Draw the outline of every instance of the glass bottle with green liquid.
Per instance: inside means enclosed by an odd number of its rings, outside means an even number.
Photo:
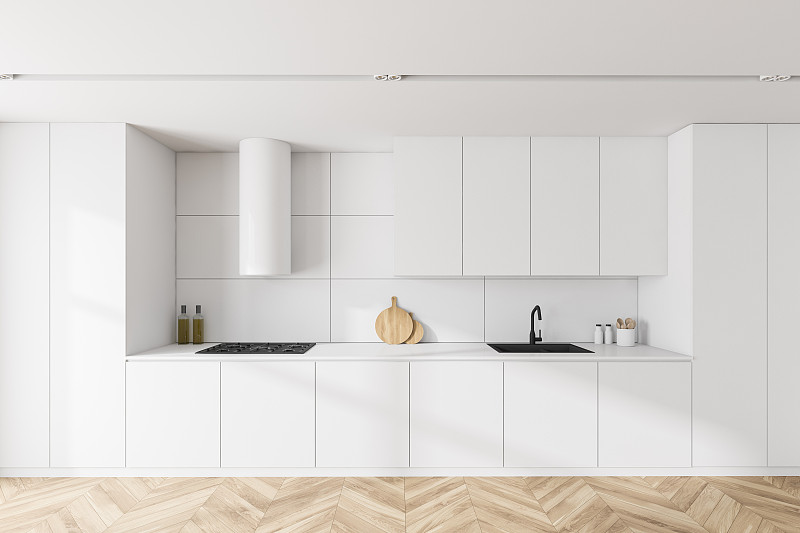
[[[193,335],[193,344],[200,344],[204,343],[204,319],[201,313],[201,306],[196,304],[196,314],[192,317]]]
[[[188,315],[186,312],[186,305],[181,305],[181,312],[177,318],[177,322],[178,330],[177,340],[178,344],[188,344],[190,341],[190,320]]]

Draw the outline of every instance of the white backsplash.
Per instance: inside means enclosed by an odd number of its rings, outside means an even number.
[[[528,342],[531,323],[531,309],[538,304],[542,311],[542,320],[537,322],[537,330],[542,329],[543,342],[592,342],[596,323],[613,324],[617,318],[637,317],[637,279],[505,279],[487,278],[486,283],[486,303],[485,308],[486,342]]]
[[[530,328],[530,311],[537,304],[544,311],[541,326],[545,341],[591,342],[595,323],[613,322],[618,317],[637,316],[637,279],[430,278],[394,278],[391,154],[293,154],[293,275],[273,278],[242,278],[238,276],[238,217],[210,209],[213,195],[231,199],[236,182],[230,175],[232,154],[181,154],[177,158],[178,203],[177,240],[177,306],[187,304],[192,312],[196,304],[202,304],[208,341],[380,342],[374,331],[374,320],[396,295],[401,306],[414,313],[425,329],[424,342],[527,342]]]
[[[186,305],[190,316],[194,314],[195,305],[201,305],[205,324],[205,341],[210,342],[326,342],[330,340],[331,307],[330,302],[330,280],[234,279],[179,279],[177,283],[177,301]]]

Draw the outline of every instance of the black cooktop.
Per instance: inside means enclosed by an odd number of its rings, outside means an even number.
[[[215,346],[196,352],[198,354],[267,354],[304,354],[316,344],[314,343],[222,343]]]

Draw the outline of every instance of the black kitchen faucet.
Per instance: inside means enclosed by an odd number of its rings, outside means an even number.
[[[533,309],[531,313],[531,329],[529,337],[530,341],[530,344],[534,344],[538,341],[542,341],[542,336],[541,329],[539,329],[539,333],[536,337],[535,330],[535,317],[538,317],[539,322],[542,320],[541,309],[539,305],[536,305]]]

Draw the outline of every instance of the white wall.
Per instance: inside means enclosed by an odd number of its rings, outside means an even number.
[[[173,325],[172,307],[175,297],[175,152],[159,143],[132,126],[126,125],[126,349],[128,354],[139,352],[174,342],[175,338]]]
[[[292,155],[293,266],[291,276],[256,279],[238,276],[238,219],[235,199],[238,165],[235,154],[207,154],[179,153],[177,159],[177,297],[175,313],[183,303],[193,312],[195,304],[203,305],[207,341],[255,341],[378,342],[373,323],[380,311],[391,305],[391,296],[397,296],[399,305],[414,313],[425,329],[424,342],[528,341],[531,308],[538,304],[543,308],[542,328],[545,341],[592,341],[595,323],[611,323],[618,317],[637,317],[636,279],[564,278],[560,279],[422,278],[394,277],[392,154],[340,154],[296,153]]]
[[[693,145],[693,128],[689,126],[668,137],[668,276],[643,276],[639,278],[639,339],[642,343],[688,355],[692,355],[693,323],[692,229]]]

